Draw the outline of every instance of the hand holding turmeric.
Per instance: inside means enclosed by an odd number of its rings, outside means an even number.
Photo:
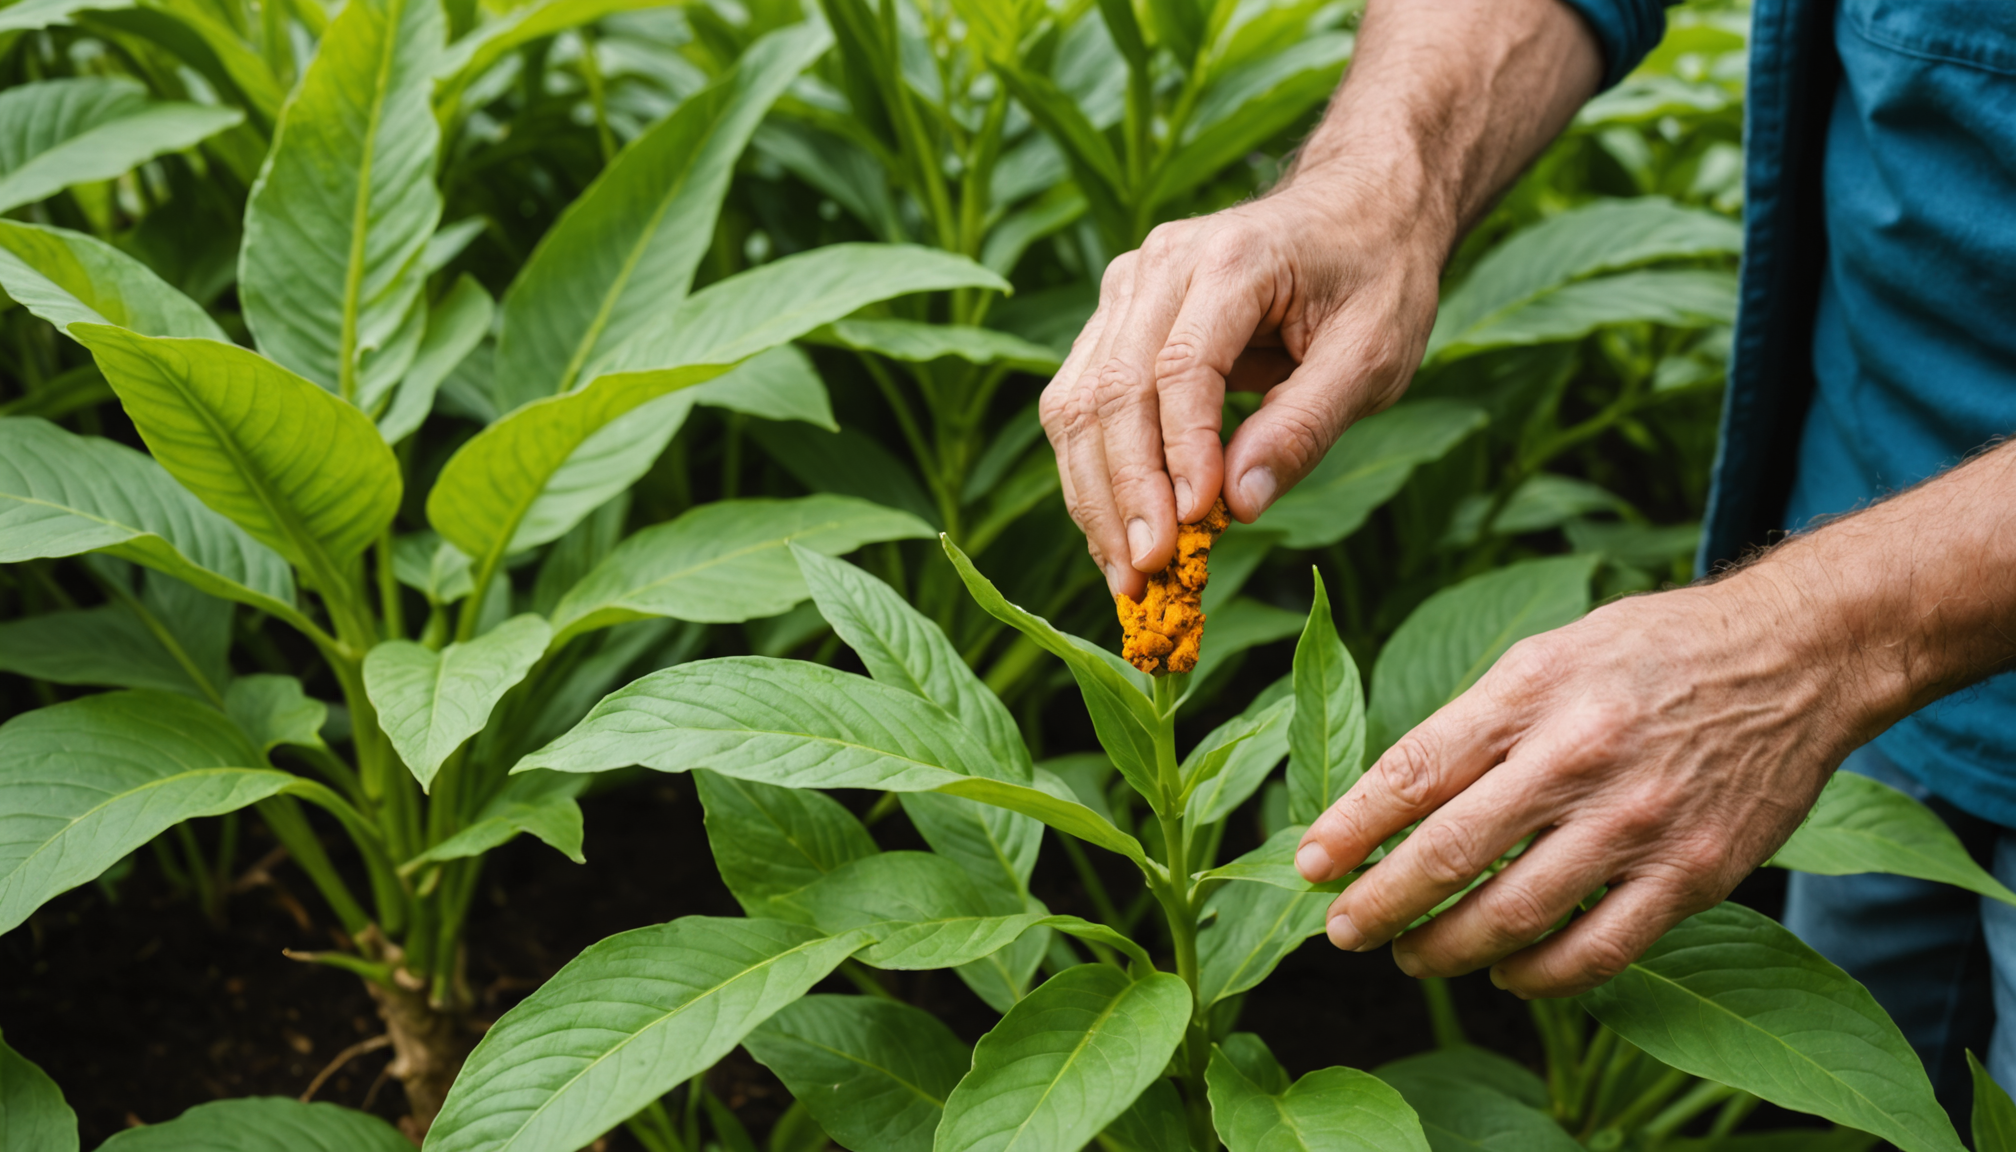
[[[1138,602],[1123,593],[1116,597],[1117,612],[1124,631],[1123,656],[1140,671],[1154,675],[1191,672],[1199,657],[1205,616],[1200,599],[1208,579],[1208,556],[1213,545],[1230,521],[1222,496],[1197,524],[1179,524],[1176,555],[1164,570],[1149,577],[1143,599]]]

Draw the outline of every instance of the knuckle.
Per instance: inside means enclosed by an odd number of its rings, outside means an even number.
[[[1091,398],[1093,410],[1101,424],[1113,419],[1144,402],[1144,382],[1136,368],[1124,360],[1115,359],[1107,362],[1099,371]]]
[[[1418,866],[1422,875],[1440,889],[1452,889],[1460,887],[1476,876],[1483,866],[1477,859],[1475,838],[1461,825],[1452,820],[1442,820],[1421,828],[1410,840],[1418,842]]]
[[[1579,944],[1575,956],[1574,971],[1565,982],[1582,987],[1591,987],[1605,983],[1625,971],[1638,956],[1638,952],[1629,941],[1614,931],[1595,931]]]
[[[1430,806],[1438,791],[1439,777],[1428,739],[1417,732],[1406,735],[1390,749],[1380,762],[1379,771],[1388,791],[1396,801],[1410,811],[1417,811]]]
[[[1131,282],[1140,258],[1138,252],[1128,252],[1115,257],[1108,265],[1101,279],[1101,304],[1124,296]]]
[[[1482,886],[1478,893],[1478,908],[1499,949],[1510,949],[1531,942],[1552,926],[1557,917],[1528,885],[1508,876],[1501,875]]]

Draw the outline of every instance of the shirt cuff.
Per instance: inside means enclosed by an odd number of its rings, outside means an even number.
[[[1604,59],[1604,74],[1601,87],[1605,89],[1615,85],[1631,72],[1658,43],[1664,34],[1666,1],[1662,0],[1561,0],[1582,17],[1597,37]]]

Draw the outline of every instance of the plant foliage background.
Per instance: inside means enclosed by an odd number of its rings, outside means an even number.
[[[1574,619],[1599,600],[1690,576],[1735,298],[1745,9],[1707,1],[1676,10],[1666,43],[1626,84],[1599,97],[1453,257],[1430,350],[1406,402],[1353,428],[1308,481],[1217,547],[1198,671],[1152,684],[1113,658],[1114,616],[1060,502],[1034,399],[1094,303],[1100,271],[1156,225],[1264,193],[1348,66],[1358,8],[1347,0],[534,0],[14,0],[0,26],[0,892],[0,929],[18,931],[62,891],[154,869],[219,924],[249,841],[270,842],[320,898],[298,956],[374,997],[406,1108],[392,1117],[278,1098],[214,1101],[104,1141],[104,1148],[577,1149],[609,1134],[651,1150],[758,1147],[706,1072],[741,1045],[796,1097],[763,1145],[783,1149],[1766,1148],[1736,1133],[1761,1100],[1832,1121],[1769,1148],[1959,1147],[1911,1051],[1866,993],[1763,917],[1731,904],[1694,918],[1606,989],[1532,1010],[1546,1059],[1537,1071],[1467,1044],[1445,987],[1427,984],[1436,1050],[1380,1067],[1289,1075],[1239,1019],[1244,998],[1320,924],[1330,892],[1308,890],[1287,861],[1298,834],[1382,750],[1525,636]],[[691,775],[720,880],[747,914],[624,926],[493,1022],[467,987],[467,928],[487,853],[524,834],[581,860],[583,790],[636,788],[638,767]],[[1933,876],[2011,901],[1930,815],[1897,793],[1852,780],[1833,787],[1778,864]],[[62,1085],[0,1048],[0,1150],[78,1148]],[[950,968],[996,1016],[976,1047],[900,996],[887,972]],[[1031,886],[1040,853],[1068,860],[1070,891]]]

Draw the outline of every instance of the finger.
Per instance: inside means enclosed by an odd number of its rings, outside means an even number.
[[[1089,350],[1069,377],[1061,370],[1056,383],[1066,388],[1060,399],[1062,435],[1067,447],[1060,455],[1060,466],[1068,469],[1067,497],[1070,514],[1087,536],[1088,550],[1106,575],[1110,593],[1140,597],[1146,580],[1126,562],[1129,551],[1120,519],[1114,506],[1099,416],[1097,367],[1108,353],[1116,331],[1131,302],[1138,256],[1130,252],[1112,261],[1102,282],[1100,311],[1104,316],[1096,332],[1089,331]]]
[[[1218,495],[1223,476],[1223,449],[1220,438],[1225,389],[1257,328],[1276,304],[1272,281],[1257,275],[1248,264],[1253,249],[1237,230],[1223,230],[1202,246],[1190,284],[1157,355],[1155,368],[1166,466],[1176,498],[1176,516],[1185,523],[1201,519]]]
[[[1039,418],[1052,448],[1058,471],[1061,491],[1067,511],[1076,507],[1076,496],[1070,472],[1069,413],[1071,395],[1093,353],[1104,325],[1107,309],[1100,306],[1088,319],[1056,374],[1044,389],[1039,402]]]
[[[1165,225],[1152,233],[1141,249],[1128,309],[1111,330],[1098,357],[1098,409],[1115,508],[1127,534],[1129,563],[1144,574],[1162,570],[1174,555],[1176,539],[1176,506],[1165,464],[1155,360],[1181,306],[1190,281],[1190,230],[1181,225]]]
[[[1361,778],[1305,831],[1296,855],[1297,868],[1312,884],[1334,880],[1355,868],[1391,836],[1441,807],[1503,759],[1516,718],[1480,684],[1429,717],[1389,748]]]
[[[1333,944],[1346,950],[1363,951],[1386,942],[1467,886],[1526,835],[1556,819],[1557,790],[1543,784],[1556,757],[1527,753],[1492,770],[1426,819],[1405,840],[1337,897],[1327,915],[1326,927]]]
[[[1347,426],[1391,402],[1404,385],[1407,355],[1398,337],[1376,331],[1384,325],[1355,325],[1343,319],[1319,333],[1290,377],[1267,393],[1260,410],[1243,422],[1225,452],[1227,506],[1240,521],[1251,523],[1280,495],[1314,469]]]
[[[1668,881],[1652,877],[1628,879],[1609,890],[1590,912],[1578,918],[1564,930],[1502,960],[1492,967],[1492,983],[1525,999],[1579,995],[1621,974],[1670,928],[1699,909]]]
[[[1559,924],[1581,901],[1623,870],[1610,828],[1595,820],[1580,820],[1543,833],[1516,860],[1429,923],[1407,931],[1394,940],[1394,957],[1401,970],[1414,977],[1460,975],[1494,963],[1535,941]]]

